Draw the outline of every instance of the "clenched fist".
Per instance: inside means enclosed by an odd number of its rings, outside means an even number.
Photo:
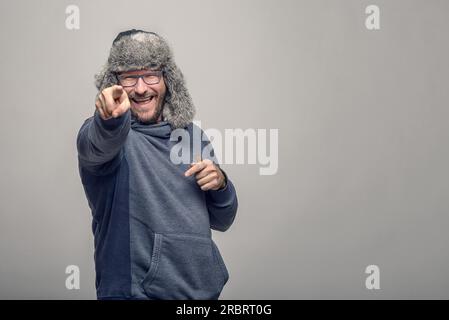
[[[113,85],[113,86],[106,88],[99,94],[98,98],[95,103],[95,105],[100,114],[100,115],[103,120],[107,120],[111,118],[115,118],[119,117],[125,113],[130,107],[130,102],[127,94],[125,90],[121,86],[117,85]]]

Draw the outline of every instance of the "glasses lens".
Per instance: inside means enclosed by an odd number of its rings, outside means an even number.
[[[143,76],[144,82],[148,84],[154,84],[158,83],[160,78],[158,74],[148,74]]]
[[[133,77],[119,77],[120,84],[123,86],[134,86],[137,82],[137,78]]]

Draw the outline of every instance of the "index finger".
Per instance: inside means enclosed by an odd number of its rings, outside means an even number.
[[[119,98],[120,105],[121,104],[123,104],[126,100],[129,104],[129,98],[127,92],[123,89],[122,88],[122,93]]]
[[[112,96],[114,100],[122,97],[124,92],[123,88],[121,86],[115,85],[114,86],[112,90]]]
[[[202,161],[195,164],[189,169],[185,172],[185,176],[187,177],[198,172],[202,170],[206,167],[206,163],[205,163]]]

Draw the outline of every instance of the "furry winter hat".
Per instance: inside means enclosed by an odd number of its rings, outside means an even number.
[[[99,92],[108,87],[118,83],[115,73],[124,71],[139,70],[146,68],[156,68],[162,70],[164,79],[167,89],[162,113],[164,120],[169,122],[173,128],[184,128],[192,121],[195,114],[195,108],[191,98],[186,87],[183,75],[179,68],[176,65],[170,48],[165,40],[156,33],[133,29],[119,33],[113,42],[107,63],[104,65],[99,73],[95,75],[95,84]]]

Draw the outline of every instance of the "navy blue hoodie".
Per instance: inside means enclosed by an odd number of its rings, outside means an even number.
[[[184,172],[189,168],[189,164],[174,164],[170,159],[170,149],[179,142],[171,140],[172,126],[167,122],[144,124],[138,122],[129,110],[117,119],[103,120],[97,112],[85,121],[77,135],[77,144],[80,176],[92,215],[92,229],[94,236],[95,252],[96,286],[98,299],[217,299],[230,276],[221,255],[211,236],[211,229],[222,231],[227,230],[233,222],[237,211],[238,203],[235,189],[228,176],[226,187],[220,190],[201,191],[194,176],[185,177]],[[189,133],[190,139],[194,139],[192,132],[195,125],[191,123],[184,130]],[[210,147],[209,141],[202,141],[201,148]],[[212,151],[210,159],[216,162]],[[195,159],[192,151],[189,159]]]

